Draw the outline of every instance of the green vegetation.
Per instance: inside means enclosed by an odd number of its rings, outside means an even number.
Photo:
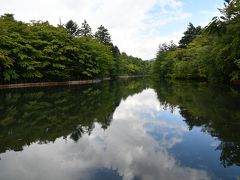
[[[220,18],[215,17],[209,25],[202,29],[199,27],[195,27],[190,23],[182,38],[179,43],[179,46],[172,43],[168,44],[164,43],[159,48],[156,59],[152,68],[153,77],[162,78],[187,79],[201,79],[213,82],[227,82],[240,79],[240,30],[240,0],[225,0],[225,7],[219,11],[223,14]]]
[[[5,14],[0,17],[0,82],[4,83],[9,82],[33,82],[38,81],[69,80],[92,79],[107,77],[114,79],[121,75],[148,75],[151,69],[153,77],[160,78],[189,79],[199,79],[214,82],[228,82],[240,79],[240,4],[239,0],[225,0],[224,8],[219,10],[223,16],[213,18],[209,25],[204,28],[196,27],[190,22],[178,46],[172,42],[160,44],[156,59],[153,63],[130,56],[123,52],[121,53],[118,47],[112,43],[109,31],[102,24],[94,34],[86,19],[80,27],[77,23],[71,20],[64,25],[61,24],[56,27],[51,25],[47,22],[37,21],[31,21],[31,23],[26,23],[15,20],[13,14]]]
[[[95,35],[93,35],[91,28],[85,20],[80,28],[72,19],[64,25],[52,26],[48,22],[34,21],[27,23],[15,20],[13,14],[5,14],[0,17],[0,82],[30,82],[39,81],[68,80],[91,79],[106,77],[116,78],[120,75],[124,75],[141,74],[146,73],[146,67],[148,67],[148,62],[142,61],[141,59],[128,56],[124,53],[120,53],[118,47],[112,44],[110,35],[107,29],[101,25]]]

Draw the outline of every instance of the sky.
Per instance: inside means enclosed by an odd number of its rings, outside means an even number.
[[[223,0],[0,0],[0,15],[6,13],[10,13],[14,14],[16,19],[26,22],[33,20],[49,21],[51,24],[56,25],[60,22],[65,23],[71,19],[76,22],[81,26],[82,22],[86,20],[94,32],[95,32],[100,25],[104,25],[108,29],[114,44],[118,46],[121,52],[125,52],[129,55],[141,58],[145,60],[155,58],[159,44],[173,40],[176,44],[180,40],[190,21],[196,26],[206,26],[214,16],[219,15],[217,8],[221,8],[223,5]]]

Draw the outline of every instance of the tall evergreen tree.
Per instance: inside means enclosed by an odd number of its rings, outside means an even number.
[[[78,36],[80,33],[79,27],[78,27],[77,23],[71,20],[70,20],[66,23],[65,27],[70,34],[74,36]]]
[[[111,48],[113,55],[113,57],[117,57],[121,54],[119,48],[113,44],[111,42]]]
[[[200,36],[201,31],[201,27],[200,26],[196,27],[193,27],[195,26],[191,23],[189,23],[189,24],[186,31],[185,30],[184,35],[179,42],[179,47],[181,48],[185,48],[188,44],[192,42],[192,40],[196,38],[199,34]]]
[[[99,30],[95,33],[95,37],[100,40],[100,42],[104,43],[102,44],[110,45],[111,43],[111,37],[107,29],[102,25],[97,29]]]
[[[85,19],[84,22],[83,22],[81,27],[79,31],[80,31],[80,36],[85,37],[92,37],[93,35],[92,36],[92,31],[90,26]]]

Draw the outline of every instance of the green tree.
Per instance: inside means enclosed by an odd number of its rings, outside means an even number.
[[[27,23],[15,20],[13,14],[6,14],[0,17],[0,80],[5,82],[16,81],[30,82],[44,80],[44,81],[61,80],[65,80],[92,79],[101,77],[117,77],[120,72],[120,52],[117,46],[112,44],[109,33],[103,26],[102,33],[102,41],[91,36],[91,29],[85,20],[83,24],[82,29],[79,29],[76,23],[71,20],[65,26],[54,26],[48,23],[50,22],[34,21]],[[135,68],[134,74],[139,73],[140,75],[143,71],[141,59],[133,63]],[[80,30],[83,33],[80,37]]]
[[[66,30],[67,28],[68,33],[69,33],[74,36],[78,36],[80,34],[80,30],[76,22],[75,22],[71,20],[69,20],[65,25]]]
[[[152,75],[156,78],[161,78],[170,77],[172,72],[173,64],[173,60],[172,58],[168,58],[169,53],[175,50],[176,50],[177,46],[171,41],[171,42],[167,44],[167,43],[160,44],[159,47],[156,58],[152,67]]]
[[[5,14],[1,16],[1,19],[9,21],[14,21],[15,19],[14,18],[14,14],[5,13]]]
[[[111,79],[116,79],[118,76],[120,72],[120,55],[121,55],[120,51],[118,47],[111,43],[112,44],[110,44],[114,62],[114,66],[113,67],[110,71],[110,75]]]
[[[92,31],[90,26],[85,19],[84,22],[82,24],[81,28],[79,30],[79,35],[85,37],[90,36],[88,37],[92,37],[93,36]]]
[[[195,26],[191,23],[189,23],[189,24],[186,31],[185,30],[184,35],[179,42],[179,47],[181,48],[185,48],[188,44],[192,42],[192,40],[196,38],[197,36],[201,34],[201,28],[200,26],[196,27],[193,27]]]
[[[104,44],[109,45],[111,44],[111,37],[107,29],[102,25],[98,28],[98,30],[95,34],[95,36],[98,40]]]
[[[190,23],[183,37],[179,43],[179,47],[174,49],[169,48],[168,44],[163,44],[158,51],[156,59],[152,67],[152,72],[155,77],[190,79],[202,79],[211,82],[228,82],[238,80],[240,79],[240,30],[240,5],[239,0],[226,0],[223,8],[218,10],[222,13],[222,17],[214,17],[210,23],[202,31],[200,27],[196,28]]]

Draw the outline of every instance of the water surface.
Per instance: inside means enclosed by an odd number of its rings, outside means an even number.
[[[106,82],[101,84],[69,87],[4,90],[0,90],[0,180],[7,180],[17,179],[22,180],[34,179],[39,180],[52,179],[65,180],[98,180],[132,180],[187,179],[238,179],[240,173],[240,93],[238,89],[225,86],[212,87],[202,83],[182,83],[150,82],[146,80],[127,80],[116,82]]]

